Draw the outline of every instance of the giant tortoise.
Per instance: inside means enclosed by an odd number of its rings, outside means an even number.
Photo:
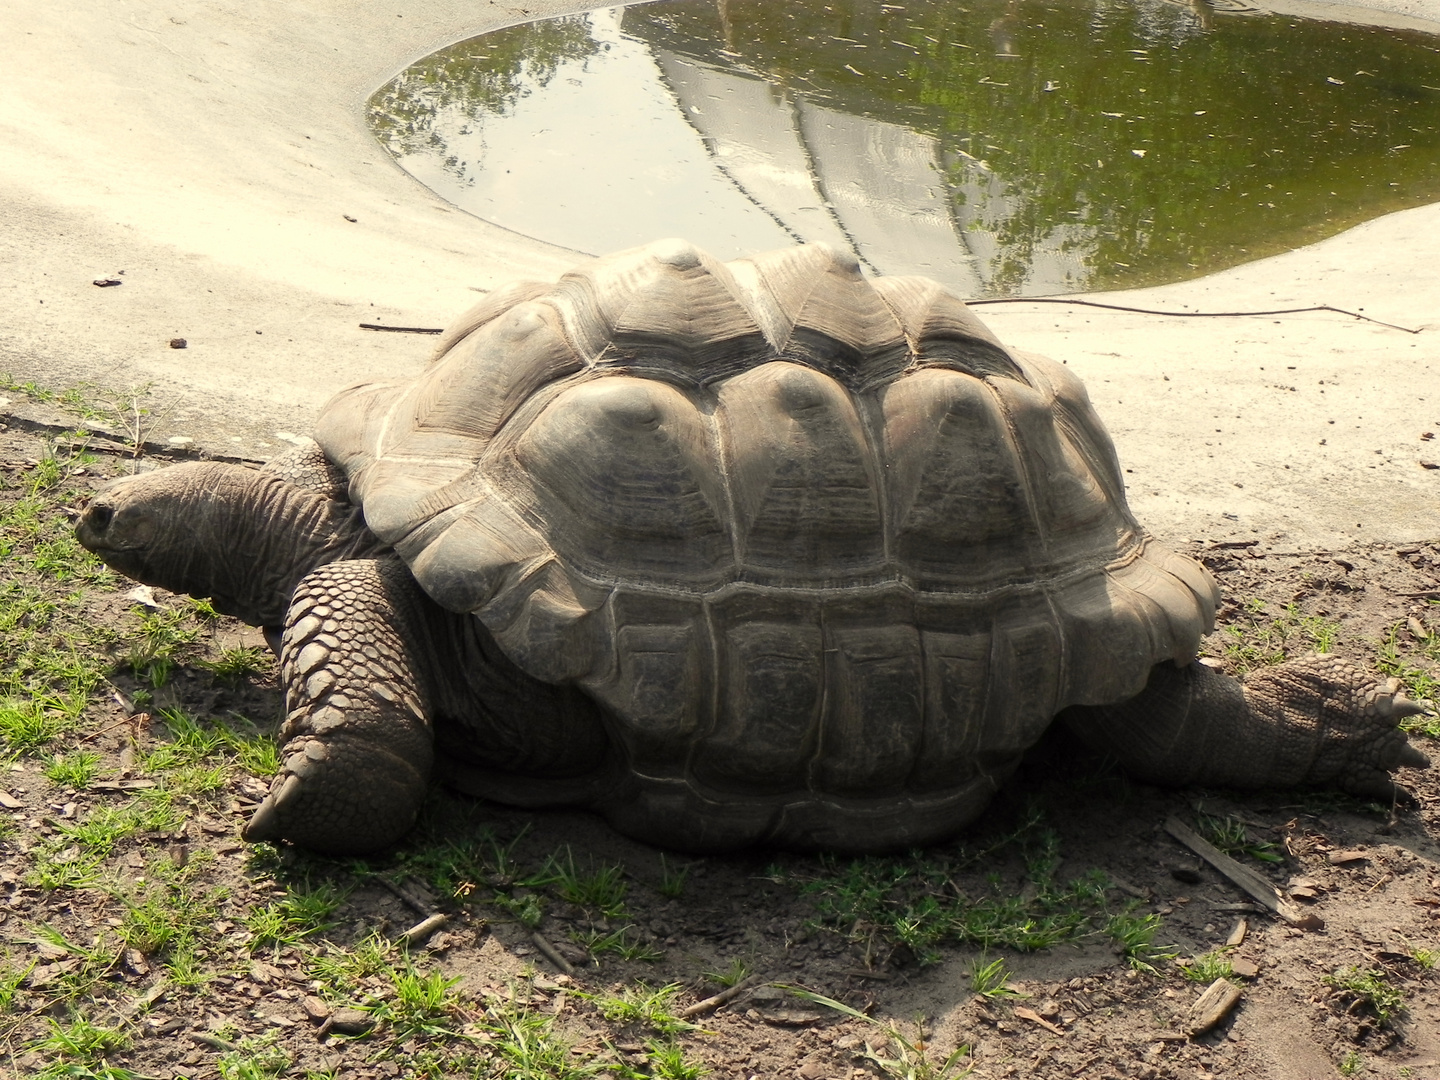
[[[665,241],[586,264],[552,283],[517,283],[492,294],[448,329],[422,375],[347,388],[325,407],[311,443],[261,469],[197,462],[118,480],[93,498],[78,524],[79,540],[124,575],[198,597],[270,633],[278,648],[286,700],[284,764],[244,835],[338,853],[377,850],[409,830],[433,772],[461,790],[520,807],[592,807],[632,837],[699,852],[759,843],[857,852],[938,841],[972,821],[1056,716],[1143,780],[1174,785],[1323,785],[1390,798],[1395,766],[1427,764],[1396,725],[1420,707],[1356,666],[1328,656],[1303,657],[1238,682],[1194,661],[1219,595],[1204,567],[1165,548],[1131,517],[1115,452],[1078,379],[1060,364],[1010,351],[946,288],[920,277],[865,278],[852,257],[815,244],[723,263],[681,241]]]

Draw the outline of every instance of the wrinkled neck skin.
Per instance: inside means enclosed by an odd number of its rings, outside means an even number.
[[[210,598],[216,610],[257,626],[282,625],[295,587],[314,568],[336,560],[371,557],[390,550],[366,528],[359,509],[289,483],[275,476],[238,466],[202,463],[178,466],[118,481],[95,496],[76,529],[81,542],[119,571],[140,581],[199,598]]]

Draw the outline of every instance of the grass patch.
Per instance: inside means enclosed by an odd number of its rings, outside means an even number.
[[[605,1020],[623,1027],[643,1026],[661,1035],[673,1036],[681,1033],[701,1030],[698,1026],[680,1018],[672,1009],[673,1000],[680,990],[679,985],[672,983],[654,989],[641,984],[622,988],[619,994],[608,995],[580,993],[576,996],[590,1001]]]
[[[277,954],[283,948],[298,946],[307,938],[331,927],[330,919],[349,893],[326,882],[316,886],[290,890],[280,899],[257,908],[247,914],[244,921],[251,935],[247,947],[252,954],[268,947]]]
[[[1284,859],[1275,844],[1267,841],[1255,841],[1250,838],[1244,823],[1232,817],[1219,818],[1201,814],[1197,821],[1199,833],[1223,852],[1232,856],[1247,856],[1264,862],[1283,863]]]
[[[752,966],[741,958],[735,958],[725,970],[704,972],[703,977],[708,981],[726,989],[739,984],[752,974]]]
[[[369,1007],[373,1017],[394,1027],[397,1037],[404,1039],[419,1035],[435,1038],[454,1036],[462,1008],[459,997],[451,992],[461,981],[460,977],[448,977],[437,970],[421,975],[407,962],[402,968],[389,970],[390,984],[386,998]]]
[[[222,1080],[274,1080],[284,1075],[290,1067],[292,1059],[288,1051],[278,1045],[278,1036],[274,1032],[259,1036],[248,1037],[240,1040],[236,1049],[222,1054],[216,1065]]]
[[[559,852],[551,856],[542,872],[541,882],[554,885],[561,898],[589,911],[596,912],[607,918],[616,918],[624,916],[627,887],[623,868],[618,865],[592,867],[583,871],[577,868],[571,849],[567,846],[562,857]]]
[[[1405,1009],[1404,993],[1391,983],[1387,974],[1379,968],[1364,968],[1352,966],[1326,976],[1322,980],[1334,994],[1347,1002],[1347,1011],[1364,1011],[1373,1016],[1382,1027],[1388,1026],[1393,1018]]]
[[[81,790],[87,789],[95,778],[101,758],[100,754],[87,750],[77,750],[68,754],[52,756],[45,763],[44,774],[48,780],[60,787]]]
[[[1440,716],[1435,713],[1433,707],[1440,699],[1440,634],[1431,633],[1414,649],[1408,650],[1402,647],[1401,634],[1407,627],[1403,622],[1390,627],[1376,649],[1376,663],[1381,673],[1398,679],[1405,694],[1413,700],[1428,702],[1432,707],[1432,713],[1405,718],[1400,725],[1404,731],[1440,740]]]
[[[945,1057],[933,1057],[934,1046],[927,1037],[924,1021],[917,1018],[914,1038],[907,1037],[898,1027],[883,1022],[834,999],[795,987],[787,987],[789,992],[802,999],[831,1009],[849,1017],[877,1027],[884,1033],[885,1041],[879,1047],[867,1040],[864,1057],[874,1064],[883,1075],[898,1080],[960,1080],[974,1071],[969,1044],[961,1044]]]
[[[1309,652],[1330,653],[1339,637],[1340,627],[1337,622],[1319,616],[1302,614],[1297,604],[1286,605],[1277,616],[1270,614],[1270,607],[1263,601],[1252,599],[1244,604],[1244,612],[1230,621],[1221,631],[1221,654],[1228,672],[1238,677],[1258,669],[1276,665],[1291,657]]]
[[[683,1047],[676,1042],[660,1043],[649,1039],[645,1044],[644,1049],[651,1075],[659,1080],[698,1080],[711,1070],[700,1064],[689,1060]]]
[[[1163,922],[1159,914],[1138,915],[1128,911],[1111,917],[1105,927],[1105,932],[1117,945],[1129,966],[1135,970],[1156,974],[1156,964],[1174,960],[1178,953],[1178,947],[1156,945],[1154,939]]]
[[[614,1067],[605,1063],[585,1059],[572,1053],[570,1044],[554,1032],[554,1019],[523,1008],[510,1001],[493,1001],[487,1004],[480,1031],[486,1038],[488,1053],[492,1055],[498,1068],[487,1074],[519,1080],[584,1080],[605,1073],[615,1073]]]
[[[876,929],[888,942],[908,947],[922,965],[938,961],[941,944],[971,944],[986,949],[1029,951],[1049,947],[1092,931],[1105,912],[1104,891],[1108,883],[1097,871],[1063,883],[1054,878],[1059,862],[1058,839],[1053,832],[1039,828],[1039,816],[1033,815],[1020,829],[983,851],[956,859],[934,854],[917,853],[907,858],[870,857],[850,860],[821,857],[814,875],[780,874],[798,883],[802,893],[813,898],[819,924],[858,940]],[[987,889],[976,894],[959,886],[954,875],[964,866],[1014,847],[1026,866],[1022,884],[1006,884],[998,874],[986,875]]]
[[[595,929],[573,932],[572,939],[596,958],[606,955],[614,955],[621,960],[653,962],[663,958],[664,952],[641,939],[633,926],[629,925],[610,931]]]
[[[983,956],[972,962],[970,969],[970,981],[972,991],[980,996],[992,999],[1011,998],[1019,998],[1029,996],[1008,985],[1013,973],[1005,966],[1003,957],[985,964]]]
[[[1216,950],[1193,958],[1188,962],[1182,962],[1182,971],[1186,979],[1207,985],[1221,978],[1230,979],[1234,974],[1232,964],[1224,950]]]
[[[48,1022],[50,1030],[45,1037],[32,1045],[32,1049],[84,1065],[94,1065],[109,1055],[129,1048],[132,1040],[123,1029],[101,1027],[81,1017],[75,1017],[64,1023],[52,1018]]]
[[[664,853],[660,855],[661,881],[657,888],[659,893],[669,899],[678,899],[683,895],[690,868],[683,865],[678,867],[672,866]]]
[[[196,665],[210,671],[219,681],[233,686],[244,678],[271,673],[275,667],[274,658],[268,650],[254,646],[241,646],[222,649],[215,659],[200,659]]]

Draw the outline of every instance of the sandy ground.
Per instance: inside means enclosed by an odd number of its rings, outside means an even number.
[[[275,431],[304,431],[331,392],[357,380],[418,370],[428,356],[428,339],[361,332],[358,322],[441,326],[487,289],[516,276],[554,276],[577,256],[484,223],[449,206],[405,175],[370,138],[361,114],[366,95],[408,63],[449,42],[522,19],[574,10],[575,3],[536,0],[528,8],[456,1],[197,3],[174,8],[152,0],[1,5],[7,77],[0,86],[0,372],[57,387],[85,381],[116,387],[150,382],[181,399],[165,433],[194,437],[204,447],[264,457],[275,450]],[[1330,314],[1191,321],[1058,307],[992,306],[983,315],[1011,345],[1064,359],[1084,377],[1129,469],[1135,511],[1159,534],[1176,539],[1261,537],[1312,550],[1356,541],[1411,541],[1440,533],[1440,468],[1440,447],[1421,434],[1440,430],[1440,205],[1382,218],[1312,247],[1191,282],[1116,297],[1140,305],[1223,311],[1329,303],[1422,331],[1416,335]],[[1305,4],[1308,13],[1440,26],[1440,0],[1379,0],[1377,15],[1333,5]],[[118,278],[124,287],[96,289],[95,278]]]

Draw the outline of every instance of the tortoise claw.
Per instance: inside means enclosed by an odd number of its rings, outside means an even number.
[[[1396,767],[1427,768],[1431,765],[1430,758],[1420,751],[1411,744],[1407,742],[1402,745],[1396,760]]]
[[[242,837],[246,842],[254,843],[278,840],[284,835],[280,819],[283,808],[288,804],[293,804],[300,794],[303,782],[299,776],[292,774],[285,778],[283,784],[266,796],[242,830]]]

